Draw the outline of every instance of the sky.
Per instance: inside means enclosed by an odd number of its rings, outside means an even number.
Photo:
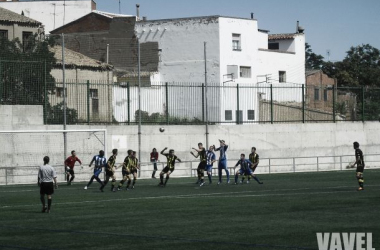
[[[310,44],[313,51],[325,57],[325,60],[336,61],[343,60],[351,46],[357,46],[363,44],[369,44],[380,49],[380,0],[264,0],[133,0],[120,0],[122,14],[136,15],[136,4],[140,3],[140,16],[145,16],[149,19],[159,19],[215,15],[249,18],[252,11],[260,29],[270,30],[270,34],[281,33],[294,33],[296,29],[296,22],[300,20],[300,24],[305,30],[306,42]],[[95,0],[97,4],[97,9],[101,11],[119,13],[119,0]],[[330,55],[328,58],[328,50]]]

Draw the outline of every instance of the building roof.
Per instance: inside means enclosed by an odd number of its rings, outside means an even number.
[[[103,71],[110,70],[114,67],[113,66],[96,60],[88,57],[82,54],[69,49],[65,49],[65,66],[68,67],[82,68],[84,69],[99,70]],[[62,66],[62,47],[57,45],[53,46],[55,47],[49,47],[49,50],[54,53],[54,57],[56,58],[56,66]]]
[[[250,20],[257,21],[256,19],[237,17],[226,16],[216,15],[211,15],[209,16],[202,16],[190,17],[174,18],[166,19],[142,20],[141,18],[140,23],[153,22],[161,22],[180,21],[193,20],[200,19],[211,19],[224,18],[239,19],[246,20]]]
[[[293,33],[286,33],[282,34],[272,34],[268,35],[268,40],[283,40],[294,39],[297,34]]]
[[[30,18],[14,12],[7,9],[3,8],[0,7],[0,22],[15,23],[21,24],[29,26],[33,26],[37,27],[41,25],[42,23]]]
[[[95,10],[90,13],[89,14],[93,13],[97,14],[102,15],[109,18],[120,17],[131,17],[134,15],[129,15],[119,14],[106,12]]]
[[[305,74],[307,76],[313,75],[317,73],[322,72],[323,74],[322,70],[318,69],[306,69]]]

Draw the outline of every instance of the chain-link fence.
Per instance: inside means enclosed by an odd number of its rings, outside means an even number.
[[[43,124],[139,124],[216,124],[282,123],[301,122],[371,121],[380,118],[380,88],[354,87],[339,87],[322,83],[317,86],[291,83],[239,83],[239,80],[224,82],[182,82],[183,78],[178,76],[178,81],[161,81],[160,76],[171,72],[160,72],[161,50],[156,42],[144,42],[140,44],[137,37],[127,38],[101,32],[91,35],[52,35],[42,40],[35,39],[28,42],[28,46],[17,47],[14,43],[1,39],[3,50],[0,55],[0,105],[39,105],[43,107]]]

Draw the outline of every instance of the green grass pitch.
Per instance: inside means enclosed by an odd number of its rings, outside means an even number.
[[[354,171],[257,175],[264,181],[264,185],[259,185],[252,179],[250,184],[229,185],[225,183],[219,186],[215,175],[213,184],[202,187],[195,185],[195,178],[170,179],[166,188],[157,187],[158,180],[138,180],[135,190],[112,193],[108,184],[103,194],[99,190],[100,185],[95,181],[88,190],[83,190],[85,183],[75,183],[71,186],[61,185],[54,195],[51,214],[41,214],[38,185],[0,186],[0,249],[198,249],[318,249],[316,232],[373,232],[373,247],[380,250],[380,170],[366,170],[364,174],[365,180],[365,190],[361,192],[356,191],[357,183]]]

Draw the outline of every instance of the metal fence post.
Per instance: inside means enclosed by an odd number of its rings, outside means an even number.
[[[305,123],[305,87],[306,86],[302,85],[302,122]]]
[[[365,112],[365,103],[364,105],[365,97],[365,90],[363,85],[362,87],[362,122],[366,121],[365,120],[365,116],[364,118]]]
[[[237,84],[237,115],[236,113],[237,124],[240,124],[240,112],[239,108],[240,110],[239,103],[239,84]]]
[[[127,82],[127,110],[128,108],[127,113],[128,121],[128,125],[130,125],[130,84],[131,83]]]
[[[340,169],[342,170],[343,169],[342,164],[342,156],[340,156]]]
[[[332,106],[333,110],[333,121],[335,124],[336,120],[336,92],[335,87],[337,86],[334,86],[333,89],[333,108]]]
[[[271,159],[269,157],[269,173],[271,173]]]
[[[169,111],[168,104],[169,100],[168,95],[168,82],[165,83],[166,100],[166,121],[169,126]]]
[[[47,123],[47,82],[46,75],[47,71],[46,64],[46,59],[44,62],[44,109],[43,113],[44,121],[45,126]]]
[[[88,79],[87,81],[87,122],[89,126],[90,123],[90,83]]]
[[[271,105],[270,103],[271,107],[270,105],[271,111],[271,124],[273,124],[273,119],[274,121],[273,116],[274,118],[273,109],[273,87],[271,83],[270,85],[270,101]]]
[[[319,170],[319,157],[317,157],[317,173]]]
[[[0,104],[2,103],[1,99],[2,100],[3,89],[2,80],[2,62],[0,59]]]
[[[295,167],[296,169],[295,164],[295,158],[293,156],[293,172],[295,172]]]
[[[205,90],[204,92],[205,88],[205,86],[202,82],[202,122],[205,122],[205,118],[204,114],[205,108]]]

